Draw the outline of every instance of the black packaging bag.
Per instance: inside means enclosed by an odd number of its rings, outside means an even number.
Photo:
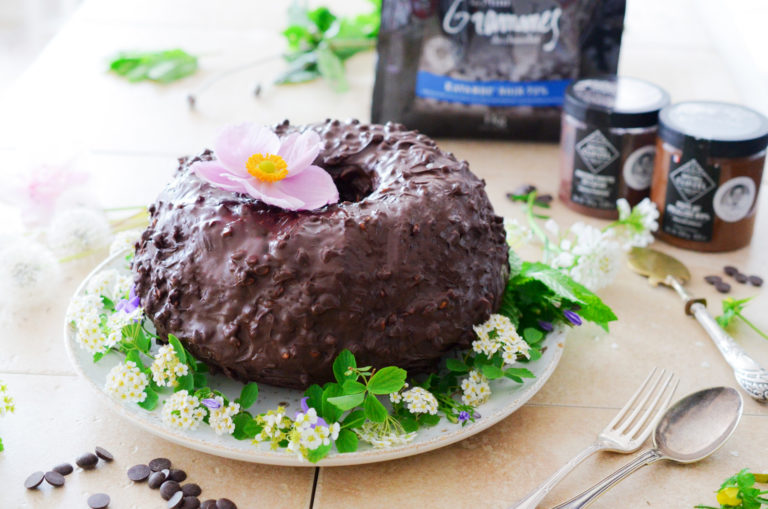
[[[558,140],[560,128],[560,111],[565,89],[572,80],[587,76],[616,74],[625,10],[625,0],[383,0],[376,75],[372,108],[372,122],[394,121],[433,136],[543,140]]]

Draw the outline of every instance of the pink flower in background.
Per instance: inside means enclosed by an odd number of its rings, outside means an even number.
[[[313,210],[339,201],[338,191],[331,177],[326,171],[312,163],[319,153],[321,141],[318,134],[310,130],[303,133],[291,133],[281,139],[268,128],[251,123],[226,127],[216,139],[214,147],[215,160],[194,162],[191,168],[202,179],[214,186],[228,191],[245,193],[267,204],[290,210]]]
[[[20,173],[2,193],[2,200],[20,208],[22,213],[22,219],[27,226],[42,226],[49,222],[58,206],[69,197],[76,202],[83,201],[77,195],[77,188],[81,187],[89,180],[89,174],[75,170],[67,164],[58,165],[48,164],[41,164],[31,168],[24,173]]]

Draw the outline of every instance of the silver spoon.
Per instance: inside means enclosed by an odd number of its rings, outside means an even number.
[[[741,417],[743,409],[743,401],[739,391],[729,387],[715,387],[690,394],[670,407],[659,422],[654,432],[653,439],[654,448],[645,452],[629,463],[584,492],[553,509],[574,509],[587,507],[602,494],[632,473],[644,466],[662,459],[667,459],[682,463],[691,463],[704,459],[722,446],[734,432]]]

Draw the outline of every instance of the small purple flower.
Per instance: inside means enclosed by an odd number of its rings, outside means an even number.
[[[301,399],[300,405],[303,413],[304,413],[308,412],[309,408],[307,403],[308,397],[305,397]]]
[[[553,324],[550,322],[539,320],[538,323],[539,327],[543,330],[547,332],[552,332],[553,330]]]
[[[116,311],[122,311],[126,313],[130,313],[136,310],[141,305],[139,296],[136,295],[135,290],[135,285],[132,285],[128,299],[123,299],[118,302],[116,306]]]
[[[582,324],[583,322],[581,318],[577,313],[572,310],[564,310],[563,315],[574,325],[578,326]]]
[[[466,411],[461,411],[458,416],[458,420],[460,423],[464,423],[468,421],[470,417],[469,413]]]
[[[482,415],[477,412],[475,412],[473,416],[474,419],[480,419]]]
[[[221,408],[221,404],[215,399],[211,398],[206,398],[201,401],[201,403],[210,409],[217,409]]]

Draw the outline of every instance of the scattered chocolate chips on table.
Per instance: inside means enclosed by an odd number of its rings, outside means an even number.
[[[65,480],[64,476],[59,473],[55,471],[49,471],[44,474],[44,479],[51,485],[55,487],[60,487],[65,484]]]
[[[183,493],[180,491],[176,491],[167,499],[168,501],[167,507],[170,509],[180,508],[183,501]],[[168,482],[174,482],[173,480]]]
[[[37,471],[29,475],[26,479],[24,483],[25,488],[30,489],[35,489],[41,484],[44,479],[45,474],[41,471]]]
[[[183,492],[185,496],[191,496],[195,497],[199,496],[202,492],[200,486],[194,483],[190,483],[181,487],[181,491]]]
[[[519,197],[524,196],[536,190],[536,186],[529,184],[524,184],[519,186],[512,191],[506,194],[509,199],[514,199],[515,197]]]
[[[541,195],[540,195],[535,198],[535,202],[536,204],[548,206],[553,200],[553,196],[550,194],[543,194]]]
[[[149,476],[148,480],[148,484],[149,488],[154,489],[159,489],[162,484],[167,480],[166,474],[162,472],[154,472]]]
[[[98,462],[98,457],[94,454],[89,452],[83,454],[76,459],[76,464],[85,470],[89,470],[95,468]]]
[[[108,507],[111,500],[108,494],[102,493],[97,493],[90,496],[87,500],[88,506],[92,509],[104,509]]]
[[[172,469],[165,475],[170,479],[180,483],[186,480],[187,476],[186,471],[179,469]]]
[[[763,279],[760,277],[756,275],[752,275],[750,276],[749,277],[749,281],[753,286],[760,287],[763,285]]]
[[[66,476],[72,473],[74,469],[73,466],[69,463],[63,463],[53,467],[53,469],[52,470],[64,476]]]
[[[127,475],[129,479],[135,482],[142,482],[146,480],[151,475],[151,470],[149,466],[142,464],[132,466],[129,470],[128,468]]]
[[[101,447],[96,447],[95,450],[96,455],[103,460],[107,462],[111,462],[114,460],[114,456],[108,451],[105,449]]]
[[[170,500],[175,493],[181,492],[181,488],[179,484],[175,481],[167,480],[160,485],[160,493],[162,497],[166,500]],[[182,497],[184,495],[182,492]]]
[[[721,281],[715,284],[715,286],[716,290],[721,293],[726,293],[730,292],[731,288],[731,285],[725,282]]]
[[[149,462],[149,466],[152,471],[159,471],[171,468],[171,461],[166,458],[155,458]]]
[[[711,285],[715,285],[720,282],[722,281],[721,277],[716,275],[709,275],[704,277],[704,279],[707,283]]]
[[[216,509],[216,500],[212,499],[209,499],[202,502],[201,509]]]
[[[181,505],[181,509],[200,509],[201,504],[198,498],[194,496],[185,496]]]
[[[723,269],[726,275],[733,276],[738,273],[739,273],[739,271],[736,267],[728,265],[723,268]]]
[[[237,507],[231,500],[224,498],[220,498],[216,503],[216,509],[237,509]]]
[[[732,276],[738,282],[742,284],[746,284],[748,280],[748,276],[742,273],[738,273]]]

